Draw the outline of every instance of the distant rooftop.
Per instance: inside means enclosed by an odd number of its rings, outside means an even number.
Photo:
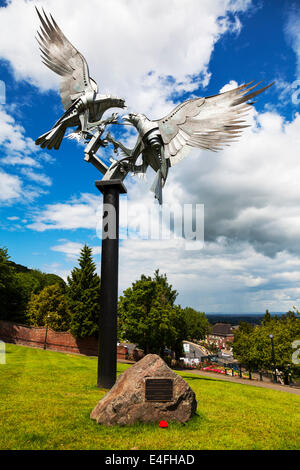
[[[220,335],[224,336],[231,335],[233,334],[232,327],[230,324],[224,323],[217,323],[213,326],[211,334],[214,335]]]

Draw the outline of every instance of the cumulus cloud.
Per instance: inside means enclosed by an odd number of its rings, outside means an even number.
[[[34,181],[49,185],[49,179],[43,178],[42,175],[39,179],[36,172],[35,174],[31,168],[42,168],[42,163],[52,163],[56,160],[46,153],[41,151],[35,144],[35,142],[31,138],[27,136],[24,127],[19,124],[13,116],[9,113],[7,109],[0,105],[0,145],[1,153],[0,164],[2,165],[14,167],[26,167],[20,171]]]
[[[77,259],[84,244],[83,243],[73,242],[63,239],[59,240],[60,244],[51,247],[51,250],[54,251],[63,253],[70,259]],[[94,255],[96,254],[100,254],[101,250],[100,246],[98,247],[92,247],[92,248]]]
[[[88,6],[82,14],[82,3],[78,0],[66,0],[62,3],[51,0],[36,2],[24,0],[11,0],[6,8],[0,9],[0,56],[9,61],[17,79],[25,79],[43,90],[58,89],[58,77],[41,63],[37,44],[34,38],[39,22],[33,5],[43,6],[45,10],[52,13],[68,38],[85,56],[90,66],[90,74],[97,80],[101,91],[119,95],[125,98],[130,106],[150,113],[151,117],[157,117],[169,110],[168,97],[171,92],[192,91],[202,84],[206,86],[209,80],[209,61],[215,44],[222,35],[228,32],[236,34],[241,30],[238,14],[250,8],[251,0],[190,0],[186,3],[179,0],[170,0],[147,2],[136,0],[113,0],[109,1],[89,0]]]
[[[4,107],[0,106],[0,146],[4,156],[0,161],[3,164],[32,166],[33,167],[39,167],[41,166],[37,159],[32,158],[32,154],[36,154],[38,150],[33,140],[26,136],[25,129],[15,121],[14,117],[7,112]]]
[[[51,186],[51,180],[48,176],[41,172],[37,173],[32,169],[42,169],[42,163],[51,163],[54,159],[46,154],[44,156],[37,147],[31,138],[26,136],[25,130],[5,108],[0,105],[0,149],[2,156],[0,159],[0,166],[7,168],[13,168],[13,172],[18,169],[18,176],[4,171],[4,169],[0,170],[2,175],[0,187],[1,195],[1,201],[11,203],[21,199],[27,202],[32,201],[41,194],[46,194],[39,186]]]
[[[10,205],[20,201],[25,202],[31,202],[39,196],[44,193],[41,189],[37,187],[33,187],[29,185],[24,185],[23,182],[19,176],[8,173],[0,169],[0,205]]]
[[[78,198],[73,198],[69,201],[65,203],[49,204],[42,212],[35,215],[33,223],[29,224],[28,227],[34,230],[42,232],[51,229],[59,229],[72,230],[80,228],[89,229],[96,229],[97,219],[97,212],[99,209],[100,197],[89,194],[83,194]]]
[[[247,242],[237,242],[233,245],[221,237],[214,242],[206,242],[204,250],[189,252],[170,242],[162,243],[158,241],[140,240],[136,241],[130,240],[123,243],[120,249],[120,292],[124,289],[141,274],[151,275],[158,267],[162,273],[167,273],[169,280],[180,294],[177,301],[183,305],[192,305],[197,309],[209,311],[224,311],[225,304],[227,311],[254,312],[263,311],[267,308],[273,311],[287,311],[300,301],[299,277],[300,259],[286,252],[282,252],[272,258],[258,252]]]
[[[21,196],[22,190],[22,183],[19,178],[18,176],[12,175],[9,174],[1,170],[0,171],[0,201],[2,202],[6,202],[10,201],[17,199]]]
[[[219,93],[224,93],[231,90],[236,88],[238,87],[238,83],[234,80],[230,80],[230,82],[229,83],[224,85],[219,91]]]
[[[174,183],[182,190],[185,201],[203,202],[205,206],[205,240],[214,241],[221,235],[234,243],[236,240],[249,242],[259,251],[271,256],[283,250],[300,253],[298,240],[300,235],[299,208],[300,193],[298,183],[300,172],[299,148],[300,122],[299,114],[292,122],[286,122],[279,114],[267,112],[260,114],[254,112],[250,117],[251,127],[245,131],[241,140],[217,154],[206,152],[195,152],[183,163],[173,168],[170,177],[170,186]]]
[[[33,181],[41,184],[45,186],[51,186],[52,184],[52,182],[50,178],[46,175],[42,173],[38,173],[33,171],[33,170],[27,168],[23,168],[21,171],[21,173],[29,179]]]

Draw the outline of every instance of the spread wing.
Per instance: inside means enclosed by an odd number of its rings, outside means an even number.
[[[89,71],[87,63],[83,56],[69,41],[62,32],[51,15],[51,21],[47,16],[43,9],[44,19],[36,7],[36,9],[41,22],[41,32],[37,31],[38,36],[37,40],[39,44],[42,55],[41,55],[43,63],[53,71],[61,76],[60,91],[61,98],[64,109],[67,110],[74,100],[76,99],[87,91],[97,91],[97,85],[89,76]]]
[[[165,157],[170,159],[171,166],[184,158],[189,154],[193,147],[215,151],[222,149],[224,145],[227,145],[240,135],[243,128],[249,126],[242,124],[246,122],[242,119],[250,109],[253,102],[248,104],[248,101],[269,88],[272,84],[254,91],[251,91],[257,87],[260,82],[253,86],[249,87],[253,82],[248,83],[232,90],[213,96],[188,100],[176,107],[169,115],[162,119],[157,121],[165,147]]]

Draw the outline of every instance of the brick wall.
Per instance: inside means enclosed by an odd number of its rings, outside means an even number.
[[[72,353],[77,353],[90,356],[98,356],[98,340],[94,337],[87,337],[80,339],[76,339],[70,332],[57,332],[48,327],[46,345],[46,349]],[[34,347],[43,348],[44,346],[46,334],[46,327],[30,327],[6,321],[0,320],[0,340],[8,343],[19,344]],[[127,349],[123,346],[117,346],[117,359],[126,359]]]

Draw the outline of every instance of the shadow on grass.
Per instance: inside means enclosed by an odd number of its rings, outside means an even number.
[[[220,379],[212,377],[199,376],[197,377],[185,376],[181,375],[181,377],[187,380],[192,381],[198,381],[217,382],[224,384],[224,383],[228,383],[234,385],[249,385],[249,381],[250,383],[256,383],[253,381],[250,382],[250,381],[245,380],[245,383],[236,382],[224,379]]]

